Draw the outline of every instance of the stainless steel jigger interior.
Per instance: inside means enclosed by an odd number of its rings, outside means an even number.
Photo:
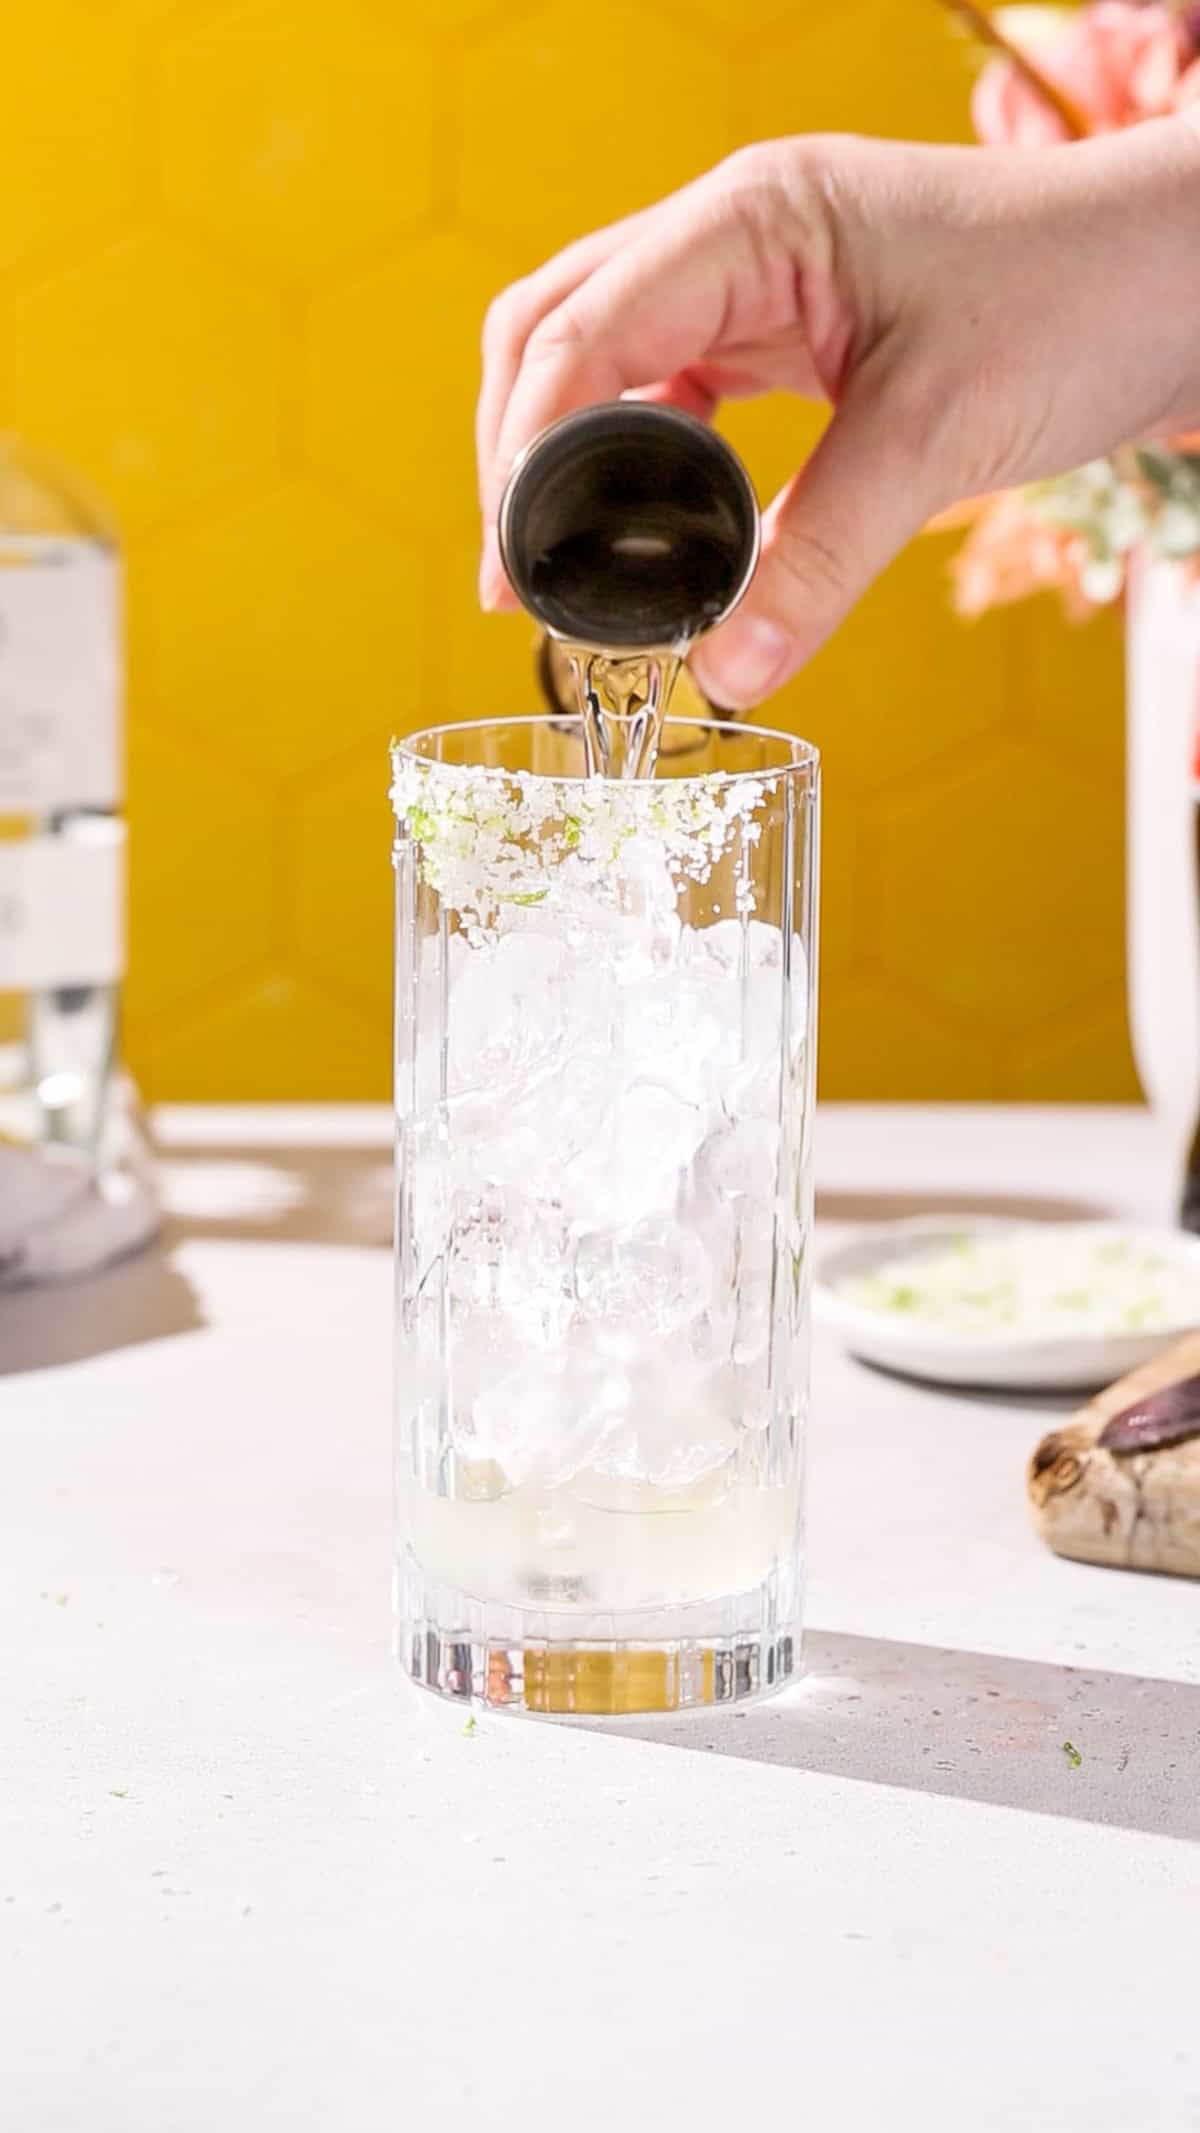
[[[518,598],[553,638],[604,651],[681,650],[732,612],[750,582],[759,554],[759,511],[753,486],[738,456],[719,435],[683,411],[646,402],[616,400],[569,415],[547,428],[527,446],[513,467],[500,507],[498,531],[503,564]]]

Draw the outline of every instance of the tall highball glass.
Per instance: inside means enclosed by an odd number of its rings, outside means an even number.
[[[808,1387],[818,799],[816,751],[789,735],[718,723],[666,724],[657,778],[624,782],[586,778],[580,727],[544,717],[427,730],[395,748],[397,1227],[396,1463],[398,1652],[407,1675],[440,1695],[539,1713],[622,1713],[731,1703],[779,1687],[798,1667],[803,1573],[803,1451]]]

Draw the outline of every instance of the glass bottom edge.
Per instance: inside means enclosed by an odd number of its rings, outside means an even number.
[[[778,1620],[770,1586],[703,1606],[658,1610],[627,1626],[611,1615],[604,1626],[619,1633],[601,1636],[561,1615],[491,1603],[438,1584],[423,1597],[435,1604],[417,1608],[402,1603],[413,1598],[411,1571],[397,1574],[396,1657],[408,1681],[448,1701],[526,1715],[596,1718],[721,1709],[774,1695],[800,1673],[801,1627],[798,1619]]]

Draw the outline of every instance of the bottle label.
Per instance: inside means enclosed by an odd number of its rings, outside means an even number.
[[[117,982],[124,968],[124,914],[125,828],[118,818],[82,816],[62,834],[34,836],[0,843],[0,992]]]
[[[70,537],[0,535],[0,815],[41,814],[71,807],[114,808],[121,800],[120,580],[118,559],[92,542]]]

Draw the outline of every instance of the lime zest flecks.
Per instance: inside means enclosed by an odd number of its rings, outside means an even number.
[[[838,1283],[839,1293],[860,1307],[937,1329],[940,1334],[971,1339],[1015,1333],[1034,1338],[1167,1331],[1193,1324],[1200,1318],[1200,1267],[1192,1267],[1135,1233],[1115,1233],[1095,1225],[1044,1223],[945,1236],[880,1259],[869,1271]]]
[[[548,900],[558,879],[601,884],[620,858],[622,868],[635,862],[639,844],[648,869],[667,869],[671,880],[704,883],[737,834],[747,846],[759,841],[762,825],[755,817],[779,781],[775,775],[704,776],[661,783],[559,779],[480,766],[464,767],[426,761],[394,749],[392,799],[401,835],[415,842],[420,878],[472,938],[493,933],[506,906],[530,906]],[[748,915],[755,908],[749,868],[737,887],[738,907]]]

